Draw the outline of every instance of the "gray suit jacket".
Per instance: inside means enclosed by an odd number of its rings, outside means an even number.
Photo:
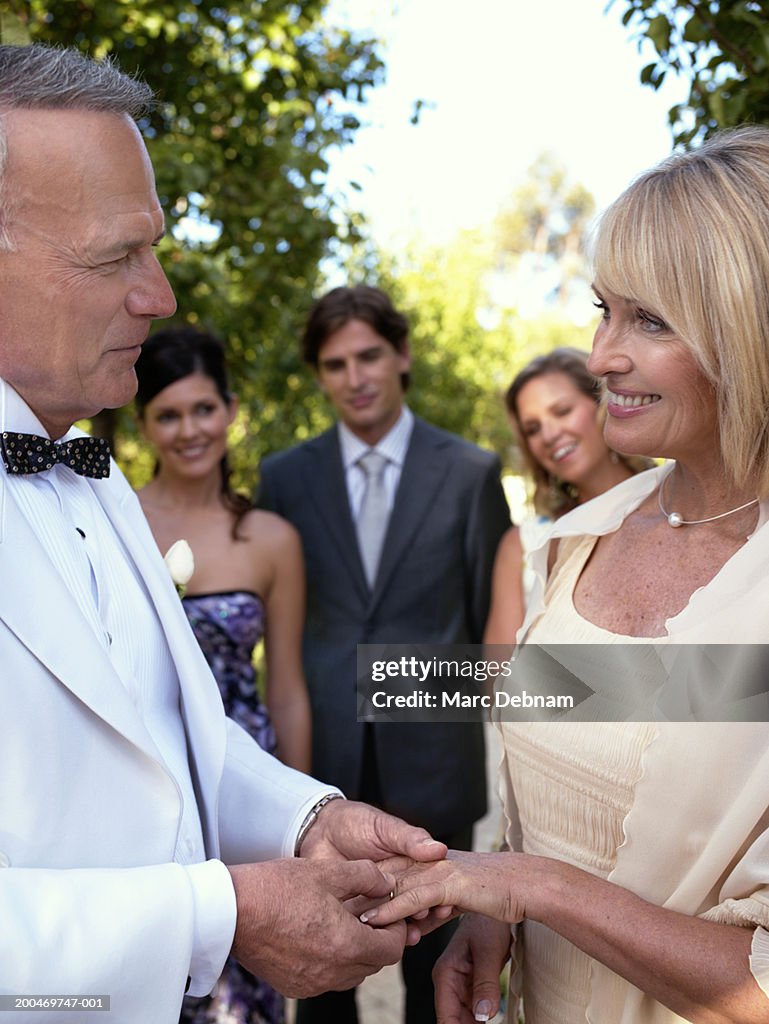
[[[385,540],[373,593],[367,587],[352,519],[336,427],[288,451],[269,456],[263,462],[260,504],[290,521],[301,534],[307,571],[308,605],[302,653],[313,713],[313,773],[340,788],[353,799],[359,791],[365,726],[356,720],[356,645],[363,643],[480,643],[489,606],[491,569],[498,542],[511,521],[499,478],[497,457],[416,418]],[[372,726],[385,809],[442,836],[461,830],[483,815],[487,807],[482,724],[382,722]]]

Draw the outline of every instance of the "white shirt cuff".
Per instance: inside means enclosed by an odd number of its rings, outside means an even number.
[[[237,910],[234,889],[230,873],[221,861],[211,860],[206,862],[187,866],[186,870],[193,894],[194,912],[194,935],[189,973],[190,979],[188,995],[203,996],[210,992],[219,978],[233,942],[237,915]]]
[[[761,926],[754,931],[749,962],[751,972],[757,983],[764,993],[769,997],[769,932]]]

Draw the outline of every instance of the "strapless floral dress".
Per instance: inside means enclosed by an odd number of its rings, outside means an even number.
[[[261,747],[271,753],[276,751],[276,738],[267,710],[259,695],[256,672],[252,662],[253,651],[263,636],[265,615],[264,604],[257,594],[245,590],[186,596],[183,600],[183,606],[196,637],[217,681],[227,714],[257,740]],[[180,1018],[181,1024],[284,1024],[284,998],[269,985],[246,971],[235,960],[229,959],[212,995],[200,998],[185,997]]]

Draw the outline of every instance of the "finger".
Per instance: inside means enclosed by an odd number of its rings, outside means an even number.
[[[379,842],[383,849],[390,851],[394,854],[403,854],[420,862],[429,862],[444,859],[447,852],[446,845],[434,839],[425,829],[407,824],[398,818],[382,813],[377,818],[375,825]]]
[[[456,907],[446,905],[418,911],[410,916],[409,922],[417,922],[428,921],[428,926],[422,934],[426,934],[461,913]],[[379,899],[375,900],[362,896],[347,900],[344,907],[358,918],[386,902],[389,902],[389,894],[386,900]],[[369,923],[367,919],[364,923]]]
[[[359,918],[368,911],[378,906],[383,902],[389,900],[389,891],[386,897],[373,898],[366,896],[357,896],[344,901],[344,908],[355,917]]]
[[[405,855],[398,855],[387,857],[376,861],[377,867],[384,872],[398,876],[406,872],[414,867],[415,863],[414,859]]]
[[[402,959],[407,937],[407,927],[403,921],[377,930],[359,925],[361,936],[358,958],[361,963],[370,964],[375,971],[386,965],[398,963]]]
[[[438,1024],[468,1024],[474,1020],[474,1016],[470,1003],[470,996],[467,978],[461,970],[446,970],[439,976],[434,974],[436,1017]]]
[[[490,970],[480,961],[474,963],[474,974],[472,988],[472,1004],[474,1019],[479,1022],[489,1021],[498,1013],[500,1002],[499,974],[494,970]]]
[[[473,1002],[473,1017],[476,1022],[487,1022],[494,1018],[498,1012],[500,1003],[497,984],[497,994],[493,999],[484,997]]]
[[[428,910],[442,904],[446,898],[445,885],[439,881],[418,886],[395,896],[392,900],[366,911],[360,918],[364,923],[375,924],[379,927],[419,914],[423,910]]]
[[[363,895],[357,896],[344,900],[344,906],[347,911],[357,918],[367,917],[369,912],[393,899],[397,890],[397,880],[391,879],[391,886],[384,897],[380,896],[374,897]],[[415,919],[425,916],[431,911],[425,910],[415,915]],[[362,923],[368,923],[367,919]]]
[[[358,924],[362,936],[357,944],[356,963],[351,965],[345,978],[338,980],[333,990],[344,990],[355,987],[360,984],[368,977],[377,972],[384,966],[398,963],[402,958],[405,947],[406,927],[402,922],[376,931]]]
[[[403,856],[399,856],[376,862],[376,867],[388,878],[393,876],[393,883],[384,898],[380,896],[374,898],[360,895],[347,900],[345,904],[347,910],[359,917],[368,911],[391,899],[393,894],[398,892],[406,872],[415,868],[414,859]],[[445,920],[452,916],[452,908],[441,908],[440,917]],[[414,916],[417,921],[429,913],[428,909],[418,911]],[[406,885],[415,885],[411,878],[402,884]]]
[[[382,872],[372,861],[359,861],[337,862],[324,862],[322,877],[329,891],[339,899],[346,900],[361,896],[366,896],[373,900],[386,899],[396,886],[394,876]],[[392,918],[389,924],[398,919]]]
[[[416,944],[417,937],[421,938],[429,934],[446,923],[449,918],[445,916],[438,917],[436,913],[432,911],[424,918],[418,917],[406,919],[409,931],[409,937],[406,944],[412,945]],[[458,916],[458,912],[454,912],[451,916]],[[376,920],[371,924],[376,926]],[[412,942],[412,935],[414,938]]]

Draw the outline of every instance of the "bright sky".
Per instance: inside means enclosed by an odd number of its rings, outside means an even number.
[[[669,154],[672,141],[666,118],[667,109],[687,96],[686,83],[672,80],[658,93],[638,83],[640,68],[652,58],[647,50],[642,55],[620,20],[626,6],[618,0],[606,15],[604,0],[394,0],[332,0],[329,17],[360,30],[370,29],[384,41],[388,83],[370,93],[362,115],[371,125],[360,131],[355,144],[333,159],[332,187],[346,191],[372,222],[376,241],[393,245],[417,233],[434,242],[447,241],[458,229],[490,221],[504,200],[525,178],[527,169],[544,150],[556,153],[572,178],[588,187],[601,207],[607,205],[637,173]],[[427,102],[417,127],[408,123],[417,98]],[[364,187],[359,196],[344,186],[351,177]]]

